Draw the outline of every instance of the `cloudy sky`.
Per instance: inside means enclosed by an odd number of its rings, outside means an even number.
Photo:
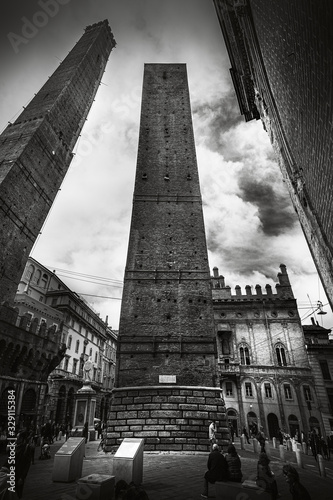
[[[99,90],[75,150],[75,157],[32,253],[34,258],[57,273],[72,289],[82,294],[113,328],[118,327],[123,277],[127,251],[138,140],[142,82],[144,63],[186,63],[188,74],[198,163],[203,201],[210,267],[217,266],[233,290],[235,286],[275,284],[280,263],[286,264],[301,316],[305,323],[310,323],[309,315],[319,299],[326,306],[327,301],[268,140],[260,121],[246,123],[240,115],[229,73],[230,65],[212,0],[3,0],[0,24],[1,91],[0,104],[0,126],[2,131],[9,121],[13,121],[45,82],[83,34],[85,26],[107,18],[118,45],[112,52]],[[326,328],[333,327],[333,315],[315,317]]]

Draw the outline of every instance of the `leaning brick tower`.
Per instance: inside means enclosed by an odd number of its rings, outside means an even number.
[[[151,450],[209,450],[208,425],[210,419],[217,420],[221,438],[226,436],[224,401],[218,383],[216,365],[216,347],[210,277],[191,115],[186,64],[145,64],[139,143],[131,225],[119,330],[116,385],[108,425],[108,446],[118,445],[124,437],[145,438],[145,448]]]
[[[70,164],[73,157],[72,150],[78,138],[99,86],[110,53],[115,44],[113,36],[107,20],[87,27],[82,37],[14,123],[10,123],[0,137],[0,302],[7,301],[12,302],[27,259]]]

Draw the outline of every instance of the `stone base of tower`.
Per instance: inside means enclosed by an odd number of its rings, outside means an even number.
[[[129,387],[113,390],[113,396],[107,424],[107,451],[117,448],[124,438],[145,438],[145,451],[177,451],[181,452],[210,451],[208,429],[210,420],[216,421],[218,429],[217,438],[220,445],[227,445],[229,441],[229,432],[226,417],[225,407],[221,389],[217,388],[184,386],[160,386],[148,387]]]

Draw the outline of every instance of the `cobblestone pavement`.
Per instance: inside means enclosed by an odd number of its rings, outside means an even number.
[[[148,495],[150,500],[199,500],[203,482],[203,475],[206,469],[207,453],[185,454],[172,452],[168,453],[160,453],[146,452],[144,456],[143,485]],[[76,496],[76,483],[58,483],[52,482],[53,458],[55,453],[65,441],[55,442],[51,447],[51,460],[38,461],[38,449],[36,449],[36,457],[35,464],[31,466],[23,491],[23,500],[74,500]],[[299,470],[301,481],[312,495],[312,500],[331,500],[333,484],[333,458],[329,461],[325,461],[326,477],[320,477],[317,464],[312,456],[304,456],[304,469],[297,467],[295,453],[286,451],[286,461],[293,464]],[[86,444],[86,457],[84,458],[82,476],[96,473],[112,475],[113,467],[113,455],[97,451],[98,441]],[[235,445],[241,458],[244,479],[254,478],[256,471],[257,456],[254,452],[252,444],[246,446],[246,450],[240,450],[239,441],[236,440]],[[271,467],[275,474],[282,500],[292,499],[282,473],[282,466],[284,462],[280,460],[278,450],[271,449]],[[214,485],[209,486],[209,498],[216,498]],[[1,455],[1,464],[4,460],[4,455]],[[90,500],[86,496],[83,500]]]

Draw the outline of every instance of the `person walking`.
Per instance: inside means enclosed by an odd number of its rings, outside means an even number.
[[[265,452],[261,452],[259,455],[259,459],[257,465],[257,477],[256,484],[266,492],[270,492],[272,500],[276,500],[279,497],[277,485],[274,474],[271,470],[269,464],[270,460]]]
[[[216,444],[217,444],[217,440],[216,435],[217,430],[215,422],[212,420],[210,421],[209,430],[209,437],[211,448],[211,452],[213,449],[213,445]]]
[[[86,438],[85,439],[85,443],[87,443],[88,439],[88,422],[85,422],[82,433],[82,437]]]
[[[310,495],[304,486],[300,482],[299,475],[297,471],[294,467],[289,464],[284,465],[282,470],[286,480],[289,485],[290,492],[292,496],[292,500],[311,500]]]
[[[261,426],[260,425],[260,429],[256,436],[256,438],[260,445],[261,451],[261,452],[265,452],[265,436],[263,431],[263,427]]]
[[[243,474],[242,475],[241,466],[241,461],[239,456],[237,453],[235,446],[232,444],[228,446],[226,458],[227,463],[228,467],[228,477],[230,481],[237,482],[241,482]]]
[[[233,426],[231,422],[229,424],[229,428],[231,439],[231,444],[235,443],[234,442],[234,437],[235,431]]]
[[[203,492],[201,495],[202,498],[208,498],[208,489],[209,483],[213,483],[213,484],[217,481],[228,481],[228,465],[226,459],[223,454],[219,450],[219,446],[215,443],[213,445],[213,449],[208,458],[207,465],[208,470],[206,472],[204,476],[204,483]]]
[[[246,441],[247,439],[247,444],[250,444],[249,437],[246,427],[244,425],[243,430],[243,432],[242,430],[244,437],[245,435]]]

